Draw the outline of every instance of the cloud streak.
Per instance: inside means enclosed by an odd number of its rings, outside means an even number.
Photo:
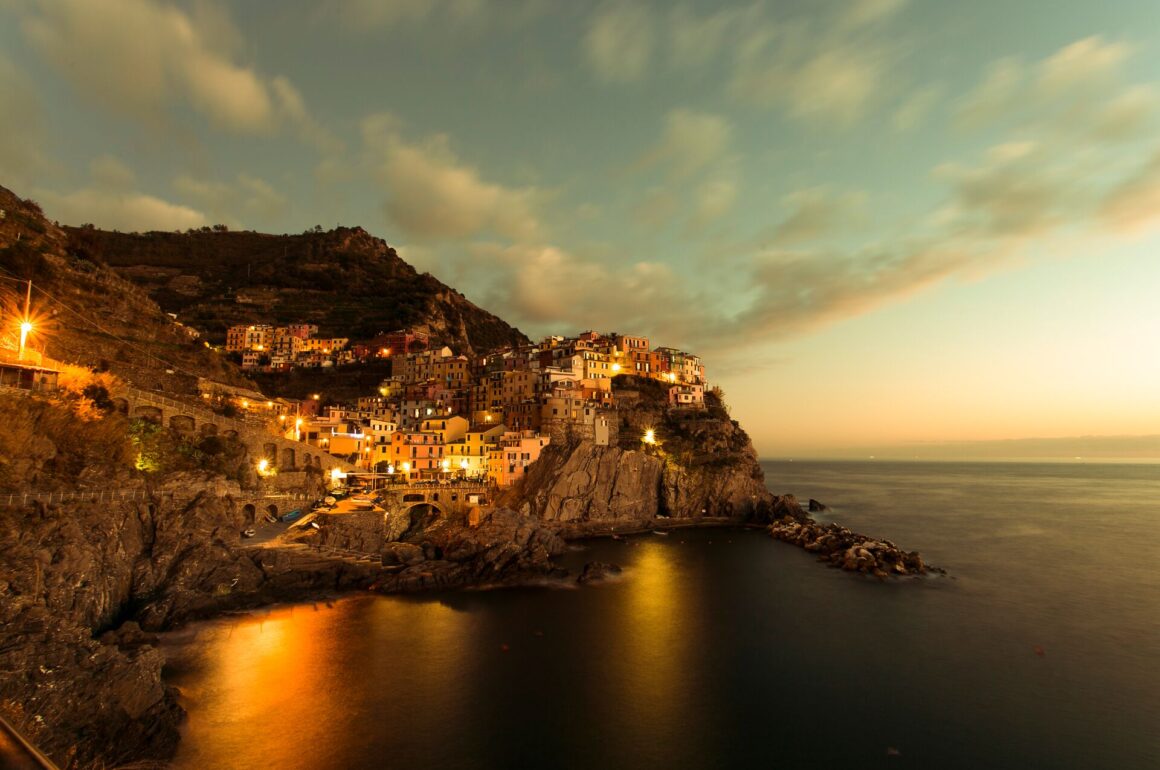
[[[202,12],[193,17],[176,7],[149,0],[104,0],[98,4],[86,0],[43,0],[23,16],[21,27],[29,44],[84,96],[129,116],[158,126],[174,118],[167,113],[179,104],[187,105],[218,129],[237,134],[266,135],[277,132],[282,121],[297,122],[317,138],[321,130],[307,119],[300,95],[285,78],[271,78],[238,61],[234,50],[240,46],[241,35],[222,12]]]
[[[375,177],[387,195],[384,208],[387,215],[407,236],[420,239],[447,239],[492,234],[519,241],[527,241],[539,237],[542,229],[536,210],[544,193],[533,187],[515,188],[486,181],[477,169],[460,161],[451,149],[450,137],[445,134],[432,135],[418,142],[409,141],[403,137],[398,123],[392,116],[381,114],[364,120],[362,130],[365,152]]]

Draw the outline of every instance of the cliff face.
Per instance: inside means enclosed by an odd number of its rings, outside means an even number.
[[[407,327],[429,332],[433,344],[448,345],[465,354],[527,340],[518,330],[467,300],[462,294],[406,263],[386,242],[357,227],[290,235],[275,235],[250,232],[120,233],[84,228],[64,228],[71,250],[92,262],[106,264],[145,289],[162,308],[208,334],[213,341],[223,342],[226,329],[233,324],[302,322],[318,324],[321,335],[368,339],[379,333]]]
[[[588,442],[550,445],[528,471],[528,475],[513,493],[524,513],[550,521],[575,523],[649,520],[658,515],[681,519],[724,517],[766,521],[775,498],[765,489],[763,473],[749,438],[716,399],[706,410],[680,410],[667,408],[659,384],[622,376],[615,381],[619,407],[621,446],[601,447]],[[649,445],[641,439],[651,430],[656,443]]]
[[[0,711],[63,768],[107,767],[144,759],[168,759],[176,748],[181,711],[173,691],[161,681],[162,658],[148,633],[223,611],[370,585],[376,572],[367,566],[300,556],[293,553],[240,548],[239,531],[250,522],[235,498],[244,495],[234,484],[206,474],[173,474],[154,485],[145,501],[110,504],[38,505],[0,509],[0,663]],[[125,492],[144,487],[142,480],[118,479]]]

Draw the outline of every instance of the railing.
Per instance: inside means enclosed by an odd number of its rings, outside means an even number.
[[[136,490],[127,492],[122,490],[94,490],[92,491],[39,492],[12,493],[5,495],[0,495],[0,505],[21,505],[38,501],[50,504],[55,503],[78,502],[120,502],[146,500],[158,496],[177,497],[173,491],[162,491]]]
[[[34,746],[17,730],[0,715],[0,766],[7,770],[59,770],[58,766]]]
[[[193,499],[198,493],[178,493],[171,490],[160,490],[154,491],[141,489],[132,491],[114,490],[91,490],[56,492],[32,492],[0,494],[0,506],[26,505],[31,502],[57,503],[84,502],[108,503],[142,501],[163,497],[175,499]],[[316,499],[315,495],[299,492],[275,492],[266,494],[248,495],[243,493],[236,496],[240,500],[302,501]]]

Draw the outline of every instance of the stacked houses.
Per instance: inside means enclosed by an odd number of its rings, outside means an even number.
[[[351,460],[370,471],[409,483],[460,478],[485,480],[503,487],[517,482],[548,444],[583,439],[599,445],[616,445],[619,424],[611,381],[619,375],[634,375],[662,382],[672,408],[698,409],[704,407],[705,369],[698,356],[671,348],[650,349],[648,338],[590,331],[574,337],[549,337],[537,343],[507,348],[470,358],[443,347],[390,355],[393,375],[380,383],[377,393],[360,399],[355,406],[327,409],[323,415],[297,420],[293,436]],[[255,338],[251,326],[237,339],[247,345]]]

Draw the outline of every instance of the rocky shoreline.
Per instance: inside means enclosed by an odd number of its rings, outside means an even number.
[[[946,570],[926,564],[918,551],[905,551],[889,540],[873,538],[853,531],[836,523],[821,524],[804,512],[791,496],[785,496],[779,500],[782,515],[768,526],[768,531],[773,538],[799,547],[809,552],[818,554],[817,560],[831,567],[875,577],[882,580],[892,577],[920,576],[930,574],[946,574]],[[811,511],[823,511],[826,507],[811,498],[808,505]]]

